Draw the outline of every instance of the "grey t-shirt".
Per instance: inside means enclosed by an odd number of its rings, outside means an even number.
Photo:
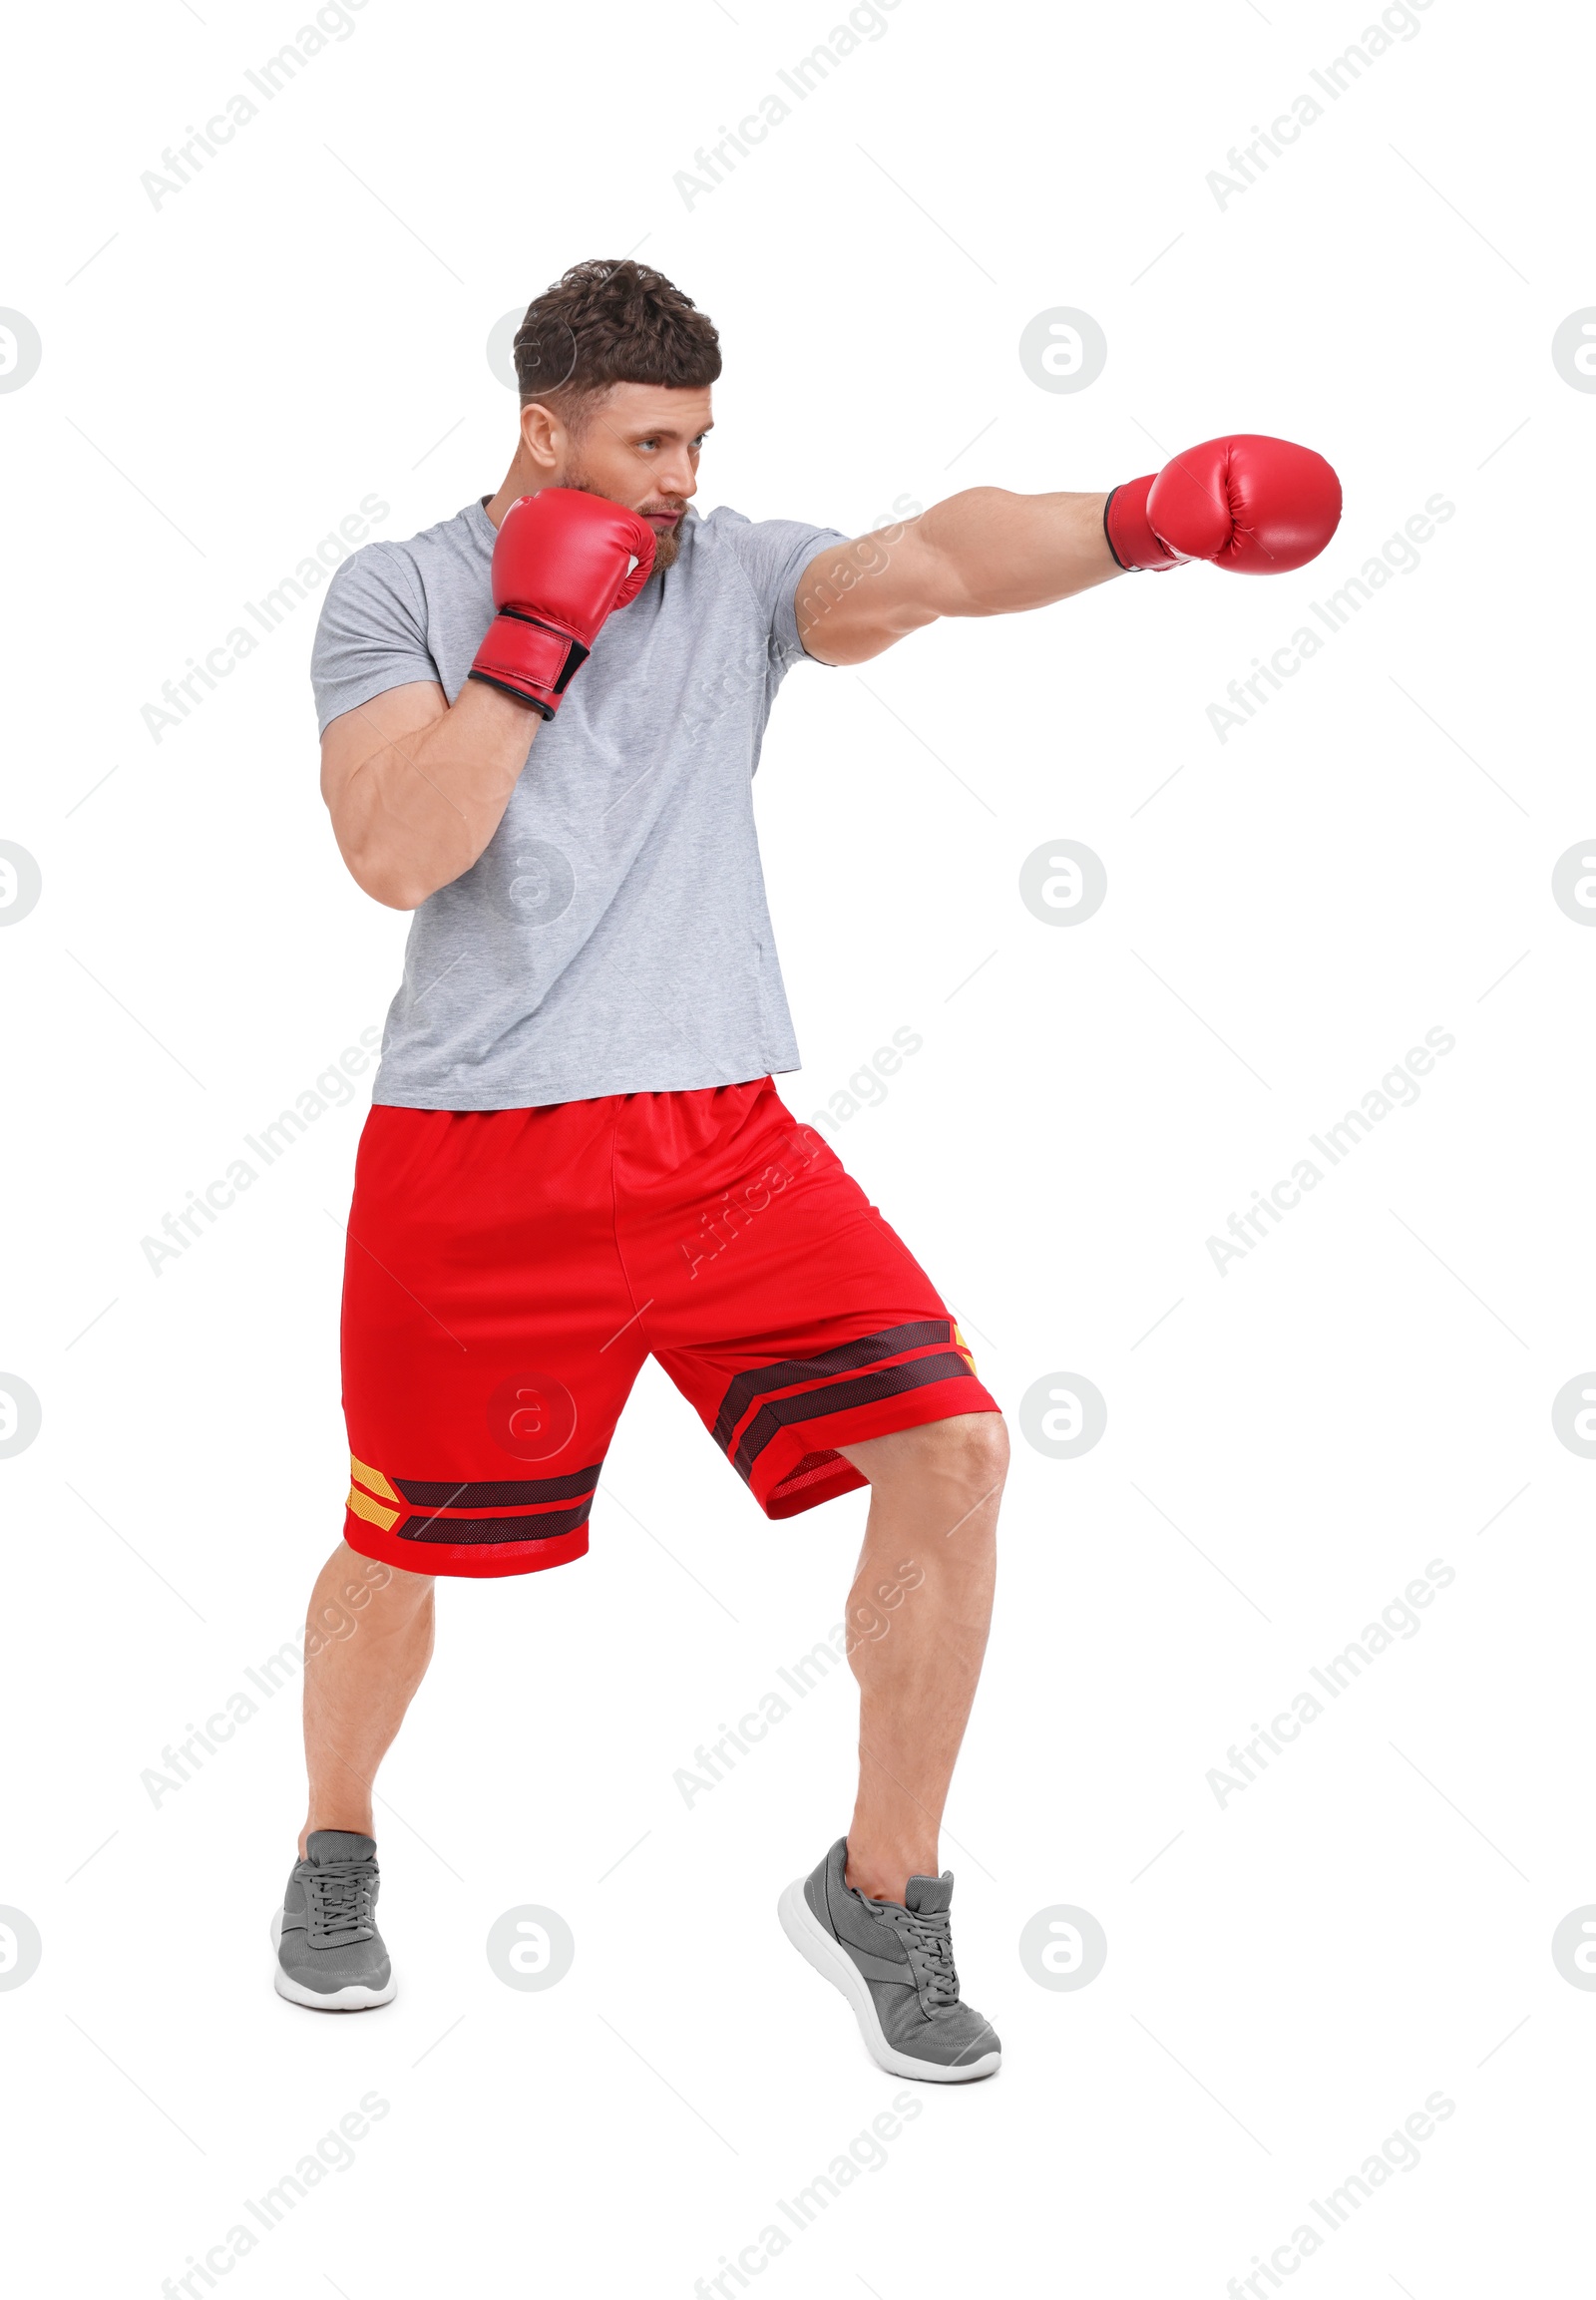
[[[633,602],[609,617],[552,721],[542,724],[499,829],[476,865],[414,912],[402,981],[386,1020],[374,1101],[426,1109],[497,1110],[618,1093],[711,1087],[796,1068],[799,1058],[774,948],[756,839],[750,787],[773,697],[788,667],[803,658],[793,597],[802,569],[841,532],[788,521],[752,522],[723,507],[703,518],[686,510],[676,564],[651,575]],[[496,532],[480,502],[404,544],[376,540],[340,566],[324,598],[311,660],[319,727],[400,683],[438,681],[452,704],[494,613],[489,570]]]

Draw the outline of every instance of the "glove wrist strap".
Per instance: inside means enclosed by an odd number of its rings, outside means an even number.
[[[1179,556],[1171,552],[1153,530],[1147,516],[1147,502],[1156,474],[1149,474],[1113,488],[1105,502],[1104,533],[1111,555],[1124,572],[1161,572],[1179,564]]]
[[[513,608],[501,608],[477,652],[469,676],[513,695],[539,711],[547,719],[553,717],[574,674],[588,658],[589,650],[568,633]]]

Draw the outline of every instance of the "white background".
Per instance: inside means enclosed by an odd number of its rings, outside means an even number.
[[[223,2281],[240,2294],[691,2293],[904,2090],[866,2061],[848,2013],[780,1938],[774,1898],[847,1824],[853,1690],[839,1676],[689,1811],[671,1776],[837,1620],[864,1497],[770,1526],[651,1368],[611,1450],[586,1563],[526,1581],[443,1586],[439,1658],[381,1779],[382,1911],[402,1990],[372,2018],[310,2020],[272,1995],[266,1929],[302,1812],[292,1686],[158,1808],[139,1776],[289,1638],[342,1518],[336,1307],[358,1108],[337,1109],[159,1278],[139,1244],[386,1009],[405,930],[344,876],[317,795],[307,604],[159,745],[140,711],[369,493],[402,538],[499,485],[515,404],[486,361],[488,331],[576,259],[638,252],[716,319],[726,358],[699,502],[859,529],[965,486],[1103,488],[1221,431],[1259,429],[1314,444],[1343,475],[1344,526],[1320,564],[1264,584],[1197,568],[1007,621],[936,627],[858,673],[797,669],[780,698],[756,788],[767,875],[806,1069],[787,1094],[807,1116],[903,1025],[926,1044],[836,1146],[948,1294],[1004,1408],[1062,1369],[1102,1389],[1107,1435],[1071,1462],[1016,1442],[996,1633],[944,1839],[965,1988],[1005,2042],[996,2082],[943,2093],[757,2281],[777,2296],[967,2289],[1223,2294],[1436,2091],[1455,2113],[1289,2282],[1317,2300],[1578,2288],[1596,2002],[1553,1967],[1553,1926],[1596,1896],[1587,1771],[1592,1464],[1557,1441],[1550,1400],[1595,1360],[1588,1171],[1595,939],[1552,903],[1553,863],[1593,831],[1585,693],[1593,400],[1553,368],[1553,330],[1596,297],[1588,247],[1588,27],[1577,12],[1435,0],[1266,175],[1221,207],[1205,180],[1371,20],[1348,0],[1050,10],[907,0],[719,187],[687,206],[672,178],[833,29],[823,6],[668,0],[589,11],[375,1],[198,179],[154,207],[139,178],[299,28],[288,5],[31,11],[12,28],[3,302],[40,330],[40,372],[2,397],[11,694],[1,834],[38,860],[44,896],[0,941],[12,1099],[0,1365],[43,1401],[41,1436],[5,1462],[7,1816],[0,1896],[40,1928],[39,1971],[0,2000],[16,2289],[157,2295],[371,2091],[389,2113]],[[1456,514],[1268,708],[1221,745],[1205,711],[1437,493]],[[1456,1047],[1318,1190],[1222,1277],[1205,1244],[1433,1027]],[[1435,1558],[1456,1579],[1326,1716],[1222,1808],[1205,1777]],[[483,1954],[491,1921],[521,1902],[559,1910],[578,1950],[558,1988],[514,1993]],[[1089,390],[1050,394],[1021,370],[1020,331],[1051,306],[1091,312],[1110,352]],[[1021,1925],[1056,1903],[1097,1917],[1109,1960],[1088,1989],[1044,1990],[1019,1963]],[[1065,837],[1104,859],[1107,903],[1063,932],[1019,903],[1023,859]]]

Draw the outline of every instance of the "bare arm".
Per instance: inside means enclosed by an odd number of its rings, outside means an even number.
[[[468,679],[453,707],[433,681],[396,687],[330,722],[321,740],[321,789],[342,858],[362,891],[390,908],[410,911],[469,869],[492,841],[526,761],[541,717],[494,687]]]
[[[942,615],[981,616],[1035,608],[1072,595],[1119,574],[1103,533],[1104,494],[1023,495],[983,487],[952,497],[912,521],[822,553],[804,572],[796,595],[799,631],[807,652],[832,665],[859,663]]]

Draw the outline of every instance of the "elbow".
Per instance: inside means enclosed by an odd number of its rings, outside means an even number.
[[[362,893],[385,908],[404,913],[415,912],[445,880],[427,874],[428,859],[421,842],[387,811],[370,779],[355,775],[336,791],[323,790],[335,843],[344,866]]]
[[[384,907],[403,913],[414,913],[435,890],[392,872],[378,870],[364,873],[354,872],[356,882],[369,897]]]
[[[366,892],[383,907],[408,915],[417,911],[428,897],[425,891],[400,888],[390,889],[379,887],[367,887]]]
[[[417,911],[435,889],[404,868],[398,860],[343,849],[343,858],[350,875],[363,893],[383,907],[405,913]]]

